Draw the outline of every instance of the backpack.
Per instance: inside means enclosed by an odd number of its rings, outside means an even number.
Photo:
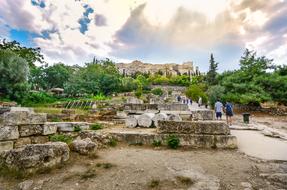
[[[226,112],[231,113],[232,113],[232,105],[229,103],[227,103],[226,106]]]

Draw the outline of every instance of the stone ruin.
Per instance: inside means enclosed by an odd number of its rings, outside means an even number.
[[[49,135],[65,133],[72,136],[76,127],[85,130],[89,129],[89,124],[85,122],[47,122],[47,114],[39,113],[34,113],[33,109],[27,108],[12,108],[7,109],[0,109],[3,111],[0,115],[0,169],[5,168],[11,170],[23,171],[30,173],[37,171],[44,168],[50,168],[66,161],[69,159],[69,155],[70,149],[66,143],[58,142],[49,142]],[[73,142],[74,150],[81,153],[85,153],[85,148],[89,151],[97,147],[91,142],[87,140],[83,143],[82,141],[77,141]],[[74,135],[78,136],[79,134]]]

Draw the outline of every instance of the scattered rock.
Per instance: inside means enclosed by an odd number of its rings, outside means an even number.
[[[252,187],[252,185],[248,182],[241,182],[241,186],[244,188],[246,188],[251,189]]]
[[[20,190],[31,190],[34,182],[31,180],[27,180],[25,181],[24,181],[18,184],[17,188],[15,189]]]
[[[86,138],[84,139],[74,140],[71,145],[72,150],[77,152],[83,155],[87,155],[89,153],[94,151],[97,147],[96,143],[92,142],[90,138]]]

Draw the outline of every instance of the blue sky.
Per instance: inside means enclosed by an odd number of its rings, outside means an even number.
[[[151,0],[100,0],[96,1],[82,0],[12,0],[0,0],[0,38],[15,40],[28,47],[40,47],[48,63],[62,62],[70,65],[77,64],[81,65],[95,57],[100,58],[108,57],[117,62],[130,62],[134,60],[139,60],[150,63],[181,63],[187,61],[191,61],[203,71],[207,71],[209,64],[209,55],[213,53],[221,71],[234,69],[238,68],[240,57],[246,48],[257,51],[259,55],[263,55],[273,59],[275,64],[287,64],[287,3],[283,0],[272,0],[267,3],[261,0],[219,0],[215,1],[209,0],[159,0],[155,1]]]

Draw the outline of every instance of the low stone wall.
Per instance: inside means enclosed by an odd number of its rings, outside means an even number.
[[[159,121],[158,123],[158,127],[157,132],[167,134],[171,133],[186,134],[199,134],[224,135],[228,135],[230,134],[230,130],[228,126],[225,122],[221,121]]]
[[[237,141],[235,136],[227,135],[199,135],[193,134],[195,135],[187,134],[175,134],[178,138],[180,142],[180,146],[192,148],[213,148],[228,149],[232,149],[237,148]],[[167,145],[167,139],[168,139],[170,135],[168,134],[153,134],[133,133],[110,133],[111,136],[118,141],[121,142],[127,143],[133,145],[142,144],[147,145],[151,145],[156,141],[160,141],[162,145]]]
[[[85,130],[89,129],[89,124],[86,122],[47,122],[47,115],[45,114],[34,113],[33,110],[26,108],[14,108],[7,112],[0,115],[0,152],[7,150],[12,150],[12,149],[21,147],[28,144],[41,144],[45,143],[49,141],[49,136],[58,133],[66,133],[73,132],[77,126],[81,130]]]

